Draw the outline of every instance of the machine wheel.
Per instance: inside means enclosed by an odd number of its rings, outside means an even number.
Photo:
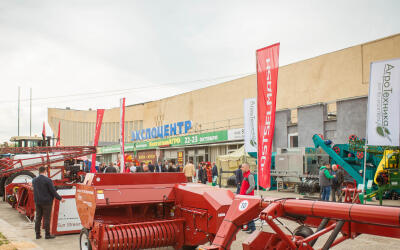
[[[89,230],[83,227],[80,233],[80,250],[92,250],[92,247],[89,238]]]
[[[6,179],[4,187],[11,183],[25,183],[31,181],[32,181],[32,179],[36,177],[32,172],[25,170],[18,172],[11,175]]]
[[[306,238],[311,235],[314,234],[313,230],[310,228],[306,226],[302,225],[298,227],[293,231],[295,232],[293,232],[295,236],[300,236],[304,238]]]
[[[194,246],[184,245],[182,248],[182,250],[196,250],[198,246]]]
[[[5,185],[4,186],[6,178],[7,177],[1,177],[0,180],[0,196],[4,196],[4,192],[5,190],[4,191]]]
[[[29,180],[32,181],[32,179],[36,177],[33,173],[29,171],[24,170],[19,172],[18,172],[11,175],[7,178],[4,178],[4,182],[2,183],[1,184],[1,188],[3,188],[3,201],[6,201],[5,188],[8,184],[13,183],[25,183]]]

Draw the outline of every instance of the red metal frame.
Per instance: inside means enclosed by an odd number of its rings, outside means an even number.
[[[35,214],[35,204],[33,198],[34,198],[33,193],[33,189],[31,183],[12,183],[8,185],[7,184],[5,192],[7,194],[13,194],[11,195],[6,195],[8,203],[20,213],[26,216],[29,220],[33,221]]]
[[[69,160],[75,159],[79,157],[91,154],[96,152],[96,147],[90,146],[75,146],[71,147],[32,147],[10,148],[0,148],[0,153],[5,154],[5,153],[18,154],[46,154],[46,156],[34,156],[29,158],[13,160],[14,159],[0,159],[0,177],[6,177],[14,173],[24,170],[31,170],[39,168],[41,166],[50,166],[55,163],[62,162]],[[41,160],[30,164],[28,163],[36,160]]]
[[[211,246],[203,246],[199,249],[229,249],[234,237],[241,225],[245,224],[250,220],[259,216],[260,219],[266,221],[274,233],[257,232],[247,241],[243,245],[243,249],[288,249],[313,249],[313,240],[317,240],[320,236],[332,231],[331,235],[325,243],[324,247],[328,248],[336,245],[348,239],[356,237],[361,234],[369,234],[388,237],[400,238],[400,207],[387,207],[356,204],[327,202],[296,199],[279,199],[271,198],[261,199],[256,197],[236,196]],[[329,222],[321,228],[306,237],[287,235],[283,231],[275,222],[279,217],[291,220],[297,221],[301,224],[311,227],[317,227],[321,225],[324,219]],[[343,235],[336,239],[339,232]]]

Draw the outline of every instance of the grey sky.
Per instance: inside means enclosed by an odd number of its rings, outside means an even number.
[[[248,1],[161,1],[79,0],[35,1],[1,0],[0,5],[0,110],[3,118],[0,127],[0,142],[8,139],[17,133],[17,85],[22,87],[21,99],[29,98],[29,87],[33,87],[33,134],[41,134],[42,121],[47,121],[47,107],[70,107],[75,109],[106,108],[118,106],[119,98],[125,96],[128,105],[162,98],[255,72],[255,50],[279,41],[281,45],[280,56],[280,66],[400,32],[400,1]],[[21,105],[21,135],[29,135],[29,102],[23,101]],[[57,96],[73,95],[93,92],[103,93],[78,96],[51,98]],[[130,89],[125,91],[115,90]]]

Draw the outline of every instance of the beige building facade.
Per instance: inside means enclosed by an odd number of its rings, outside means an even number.
[[[400,33],[392,36],[369,42],[280,67],[278,77],[277,111],[289,111],[288,125],[297,124],[297,114],[300,108],[308,105],[323,104],[325,112],[335,114],[336,110],[336,103],[341,100],[366,96],[368,92],[370,62],[396,58],[400,58]],[[133,105],[126,107],[125,142],[131,142],[131,132],[140,129],[150,128],[178,122],[190,120],[193,124],[189,134],[197,134],[223,130],[238,129],[243,128],[243,103],[244,99],[256,97],[256,74],[174,96],[155,101]],[[59,121],[61,125],[61,144],[66,145],[89,145],[93,143],[96,111],[59,109],[48,108],[48,121],[53,131],[57,131]],[[119,117],[119,108],[105,110],[100,140],[104,144],[114,144],[118,143]],[[290,132],[290,125],[286,130]]]

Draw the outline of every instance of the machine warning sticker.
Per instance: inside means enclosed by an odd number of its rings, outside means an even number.
[[[248,200],[245,200],[241,201],[238,208],[240,211],[244,211],[248,206],[249,203]]]
[[[97,195],[97,199],[104,199],[104,194],[102,193],[100,194],[99,192]]]
[[[220,213],[219,212],[218,217],[223,217],[227,214],[224,213]]]

